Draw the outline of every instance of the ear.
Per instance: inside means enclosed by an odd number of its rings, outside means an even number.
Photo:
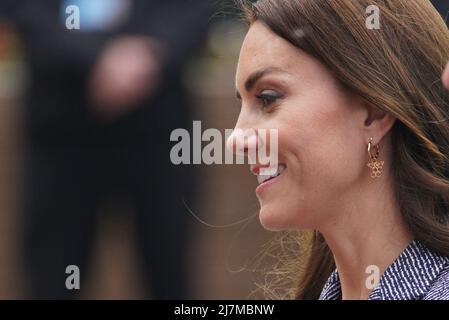
[[[397,119],[389,113],[382,110],[370,104],[366,103],[365,104],[366,109],[364,127],[366,142],[372,137],[374,145],[378,144],[391,129]]]

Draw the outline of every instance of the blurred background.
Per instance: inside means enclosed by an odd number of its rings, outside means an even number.
[[[173,129],[185,128],[192,133],[192,120],[202,120],[202,129],[217,128],[224,134],[224,130],[233,128],[239,112],[234,85],[235,72],[239,49],[247,28],[241,21],[231,1],[223,0],[0,0],[0,299],[54,298],[121,299],[155,299],[178,298],[205,299],[243,299],[260,298],[261,294],[254,294],[265,262],[258,264],[258,254],[274,235],[262,229],[258,219],[258,202],[254,193],[256,180],[245,165],[196,165],[175,167],[170,161],[170,134]],[[68,290],[65,285],[67,265],[77,265],[80,270],[80,290]],[[445,17],[449,9],[448,1],[434,2]]]
[[[182,127],[192,132],[192,120],[202,120],[202,128],[232,129],[238,116],[238,103],[235,98],[234,79],[238,54],[246,29],[234,10],[232,1],[141,1],[137,0],[41,1],[2,1],[0,5],[0,299],[53,298],[124,299],[145,298],[242,299],[252,298],[258,273],[250,270],[254,267],[251,261],[273,235],[263,230],[258,219],[258,202],[254,193],[256,182],[245,165],[199,165],[174,168],[169,160],[171,130]],[[79,265],[81,290],[66,290],[66,265]],[[76,11],[66,10],[72,4],[79,8],[80,22],[77,27]],[[191,215],[184,202],[198,216]]]

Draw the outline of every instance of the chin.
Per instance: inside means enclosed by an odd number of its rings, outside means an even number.
[[[259,217],[261,225],[267,230],[272,231],[280,231],[290,229],[292,229],[292,225],[286,222],[285,215],[283,218],[283,212],[280,210],[273,210],[266,206],[262,206],[260,210]]]
[[[281,231],[302,230],[311,229],[315,228],[315,224],[313,220],[301,211],[301,209],[295,210],[288,209],[283,206],[276,206],[262,205],[259,213],[259,217],[261,225],[267,230],[272,231]]]

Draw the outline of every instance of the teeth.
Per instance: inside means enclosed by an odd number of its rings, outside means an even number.
[[[257,178],[259,184],[261,184],[268,180],[272,178],[274,178],[280,175],[286,168],[286,166],[282,164],[280,165],[279,165],[275,173],[271,175],[258,175]]]
[[[286,168],[286,165],[281,164],[281,165],[278,166],[278,172],[279,176]]]
[[[266,180],[270,178],[270,176],[266,176],[258,175],[257,178],[259,184],[261,184],[265,182]]]

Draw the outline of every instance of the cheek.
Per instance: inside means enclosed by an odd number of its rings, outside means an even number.
[[[286,123],[285,129],[280,132],[279,142],[281,154],[284,150],[293,174],[297,181],[312,188],[316,191],[330,188],[337,189],[344,188],[356,180],[365,163],[364,154],[360,152],[363,139],[350,121],[351,116],[345,105],[324,101],[315,101],[308,105],[307,113],[303,108],[293,113]]]

